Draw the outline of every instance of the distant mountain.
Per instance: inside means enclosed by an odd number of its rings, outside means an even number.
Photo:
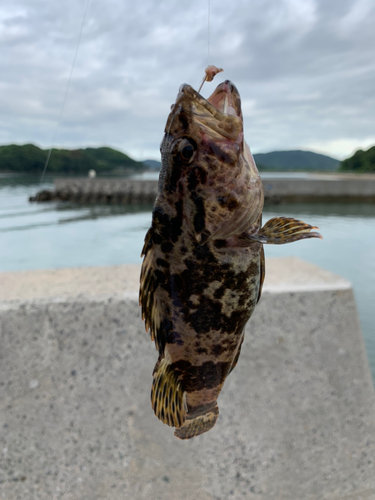
[[[338,160],[328,156],[308,151],[296,150],[291,150],[289,151],[278,151],[267,153],[254,154],[253,156],[259,170],[271,170],[286,171],[290,170],[311,171],[335,171],[339,168],[340,162]]]
[[[161,163],[162,162],[150,159],[148,160],[143,161],[143,163],[148,169],[153,170],[160,170],[161,168]]]
[[[121,152],[108,147],[91,148],[71,150],[63,149],[52,149],[48,170],[49,173],[70,174],[86,174],[90,169],[94,169],[98,174],[111,173],[121,173],[130,170],[141,170],[148,169],[157,172],[161,167],[161,162],[154,160],[146,160],[142,162],[138,162]],[[264,170],[277,171],[295,170],[306,171],[337,171],[341,162],[328,156],[307,151],[283,151],[255,154],[254,158],[260,171]],[[22,146],[14,145],[0,146],[0,171],[7,172],[38,173],[43,171],[48,152],[32,144]],[[341,168],[362,171],[370,171],[374,162],[375,146],[366,152],[359,151],[350,159],[344,161]]]
[[[289,151],[278,151],[267,153],[261,153],[253,155],[257,165],[260,170],[285,171],[291,170],[310,171],[336,171],[339,167],[340,163],[339,160],[332,158],[328,156],[308,151],[294,150]],[[161,163],[155,160],[147,160],[143,162],[149,170],[160,170],[161,166]]]
[[[340,166],[340,170],[346,171],[367,172],[375,172],[375,145],[366,151],[361,150],[357,150],[354,155],[342,161]]]
[[[98,173],[110,173],[115,171],[120,172],[128,170],[143,170],[144,166],[141,162],[137,162],[125,154],[108,147],[101,147],[99,148],[90,148],[73,150],[61,149],[53,149],[51,155],[48,167],[48,173],[75,174],[87,174],[88,170],[93,169]],[[30,173],[39,173],[43,171],[48,152],[32,144],[28,144],[23,146],[15,145],[0,146],[0,171]]]

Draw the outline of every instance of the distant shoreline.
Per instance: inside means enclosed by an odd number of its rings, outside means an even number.
[[[268,174],[286,174],[301,173],[314,175],[331,176],[337,176],[350,177],[348,176],[362,177],[369,176],[369,178],[375,178],[375,173],[370,172],[344,171],[334,171],[318,170],[296,169],[283,170],[281,169],[259,169],[258,167],[259,174],[267,173]],[[135,174],[148,173],[159,173],[159,171],[154,169],[130,169],[123,173],[100,172],[97,177],[101,179],[110,178],[126,178]],[[64,178],[86,178],[87,176],[78,171],[77,174],[66,174],[58,172],[48,172],[45,174],[49,177]],[[20,175],[41,176],[43,172],[16,171],[0,170],[0,175],[6,174],[11,175]]]

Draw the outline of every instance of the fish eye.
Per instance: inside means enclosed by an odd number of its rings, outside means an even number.
[[[193,139],[184,137],[186,138],[181,138],[178,148],[179,153],[182,160],[189,163],[193,160],[197,147],[196,143]]]
[[[182,150],[180,152],[183,159],[190,160],[192,156],[194,153],[194,149],[192,145],[191,144],[187,144],[189,145],[184,146]]]

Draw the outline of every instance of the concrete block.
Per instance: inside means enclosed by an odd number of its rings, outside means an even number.
[[[227,380],[219,400],[220,414],[217,424],[210,432],[189,441],[180,441],[173,436],[173,429],[162,424],[153,414],[150,404],[151,375],[157,354],[141,321],[137,298],[138,266],[125,266],[0,274],[0,498],[36,500],[55,499],[100,500],[108,499],[203,500],[251,499],[268,500],[344,500],[375,499],[375,417],[374,392],[352,290],[348,282],[316,267],[294,258],[267,260],[267,275],[264,294],[247,328],[245,341],[239,363]]]

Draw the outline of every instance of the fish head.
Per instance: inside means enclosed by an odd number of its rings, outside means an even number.
[[[165,135],[160,152],[172,155],[170,159],[177,165],[181,163],[201,163],[200,159],[208,164],[209,160],[231,160],[230,164],[238,161],[243,145],[243,123],[240,96],[235,86],[231,82],[227,81],[219,85],[211,96],[206,100],[188,84],[184,84],[180,87],[176,102],[172,107],[165,129]],[[230,158],[214,155],[219,145]]]
[[[185,200],[185,215],[186,223],[195,225],[192,229],[198,241],[209,238],[223,239],[246,230],[259,219],[263,206],[263,191],[259,175],[249,149],[244,140],[243,123],[240,94],[234,84],[227,80],[219,85],[207,100],[189,85],[183,84],[180,89],[167,121],[164,137],[161,146],[162,168],[159,180],[159,192],[169,194],[169,202],[175,202],[176,196]]]

